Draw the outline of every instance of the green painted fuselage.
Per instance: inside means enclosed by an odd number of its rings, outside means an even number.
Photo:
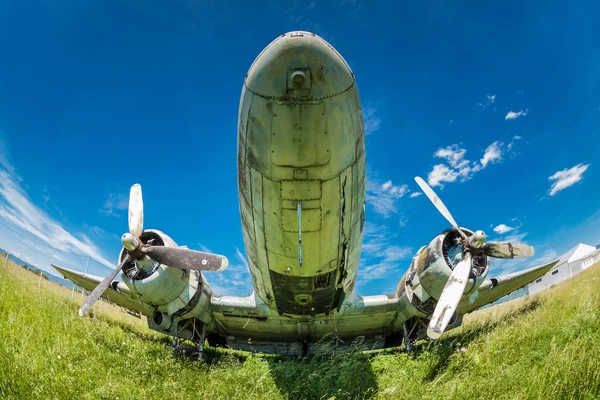
[[[252,65],[245,79],[240,102],[238,129],[238,184],[243,235],[255,292],[264,303],[282,315],[319,315],[337,309],[354,288],[361,248],[365,198],[365,157],[362,109],[354,75],[345,61],[329,44],[319,37],[307,32],[294,32],[280,36],[265,48]]]

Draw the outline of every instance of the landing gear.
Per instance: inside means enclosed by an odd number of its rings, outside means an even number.
[[[197,346],[198,360],[200,361],[204,361],[205,359],[204,344],[206,337],[206,324],[204,324],[203,323],[201,332],[200,339]]]
[[[404,322],[403,325],[403,331],[406,349],[407,353],[411,353],[411,352],[416,341],[410,337],[406,322]]]
[[[172,344],[172,353],[174,357],[184,357],[193,360],[204,361],[206,357],[204,349],[204,345],[207,334],[206,325],[203,323],[199,335],[196,329],[196,320],[191,320],[192,337],[190,340],[192,344],[181,342],[186,339],[178,337],[180,331],[176,329]],[[187,327],[187,323],[182,329]]]
[[[411,353],[416,343],[418,337],[420,337],[419,330],[419,325],[427,327],[423,323],[420,318],[414,318],[403,323],[403,337],[407,353]]]

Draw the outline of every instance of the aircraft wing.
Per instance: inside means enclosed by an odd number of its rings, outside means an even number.
[[[478,289],[478,295],[471,304],[469,298],[462,300],[457,311],[461,315],[475,310],[481,307],[505,296],[544,275],[560,261],[556,260],[549,263],[539,266],[501,276],[497,278],[486,279]]]
[[[149,316],[152,314],[151,308],[134,297],[134,296],[126,285],[121,282],[113,281],[111,285],[106,289],[102,296],[104,298],[130,310]],[[65,279],[68,279],[79,285],[89,291],[92,291],[104,278],[61,267],[51,264],[51,266],[64,276]]]

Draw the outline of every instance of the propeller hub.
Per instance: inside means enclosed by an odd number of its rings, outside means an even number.
[[[130,233],[124,233],[121,239],[124,248],[130,252],[136,250],[139,246],[139,241]]]
[[[481,248],[485,242],[486,240],[486,236],[485,234],[482,230],[478,230],[474,232],[474,233],[469,239],[469,243],[470,247],[475,248]]]

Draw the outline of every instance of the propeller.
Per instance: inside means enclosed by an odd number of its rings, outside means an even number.
[[[451,276],[446,283],[436,307],[427,330],[427,335],[432,339],[438,339],[444,331],[455,311],[459,301],[461,299],[468,280],[471,268],[471,256],[469,252],[466,252],[464,258],[456,266],[453,271]]]
[[[428,336],[432,339],[437,339],[444,332],[462,297],[472,268],[472,253],[483,254],[490,257],[501,258],[509,258],[530,257],[535,253],[532,246],[516,243],[491,241],[487,243],[485,232],[478,230],[469,237],[461,230],[449,211],[430,186],[421,177],[415,177],[415,181],[441,214],[454,228],[462,236],[463,259],[454,267],[438,301],[427,330]]]
[[[435,193],[431,187],[421,178],[417,176],[415,179],[416,182],[425,194],[434,205],[437,209],[442,215],[458,232],[464,239],[468,239],[466,235],[458,226],[458,225],[447,208],[441,200]]]
[[[491,257],[500,258],[510,259],[515,258],[521,258],[530,257],[534,255],[534,250],[532,246],[517,243],[505,242],[501,242],[491,241],[484,244],[482,248],[485,254]]]
[[[131,261],[137,262],[147,257],[159,263],[184,270],[207,271],[224,271],[228,265],[227,257],[210,253],[197,251],[181,247],[151,246],[143,243],[140,237],[143,232],[143,222],[144,216],[142,192],[140,184],[133,184],[130,191],[128,218],[129,233],[125,233],[121,239],[123,245],[126,251],[126,255],[116,268],[91,292],[80,308],[78,314],[82,317],[93,304],[101,296],[124,266]]]

